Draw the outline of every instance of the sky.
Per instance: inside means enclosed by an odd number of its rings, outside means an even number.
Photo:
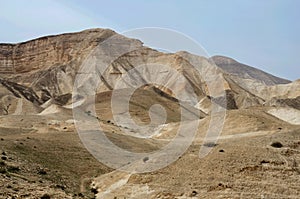
[[[217,55],[228,56],[248,65],[261,69],[274,75],[292,80],[300,79],[300,11],[300,0],[171,0],[104,0],[22,0],[1,1],[0,12],[0,43],[15,43],[46,35],[78,31],[90,28],[109,28],[121,33],[135,28],[154,27],[166,28],[180,32],[194,39],[207,51],[210,56]]]

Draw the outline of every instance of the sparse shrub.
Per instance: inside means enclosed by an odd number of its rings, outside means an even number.
[[[65,190],[65,186],[64,185],[60,185],[58,184],[57,183],[56,188],[62,189],[60,190]]]
[[[49,194],[43,194],[45,195],[41,196],[41,199],[50,199],[51,198]]]
[[[39,175],[46,175],[47,173],[44,169],[40,169],[38,172]]]
[[[97,194],[98,192],[99,191],[95,188],[91,188],[91,191],[93,194]]]
[[[11,189],[14,191],[17,192],[19,191],[19,189],[15,187]]]
[[[20,170],[20,168],[16,166],[8,166],[7,169],[7,171],[13,173],[21,171]]]
[[[293,161],[291,166],[293,171],[298,172],[296,173],[300,174],[300,170],[297,162],[295,158],[293,158]]]
[[[5,162],[1,161],[0,162],[0,166],[5,166],[7,164]]]
[[[86,111],[85,113],[90,116],[91,116],[92,111],[91,113],[91,111]]]
[[[10,104],[6,105],[4,105],[3,104],[2,109],[4,113],[4,115],[8,115],[10,106],[12,105]]]
[[[5,167],[0,167],[0,174],[5,174],[7,171]]]
[[[3,160],[7,160],[7,157],[6,156],[2,156],[1,159]]]

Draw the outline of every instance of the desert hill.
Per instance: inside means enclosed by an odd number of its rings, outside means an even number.
[[[115,44],[124,48],[131,46],[136,46],[136,50],[127,53],[115,60],[108,68],[101,77],[102,85],[100,85],[97,92],[101,92],[111,90],[114,86],[115,82],[119,80],[122,74],[134,67],[146,63],[157,64],[165,64],[176,70],[183,74],[192,86],[195,93],[200,100],[210,95],[207,90],[207,76],[218,75],[224,76],[224,87],[228,98],[229,108],[245,107],[265,103],[271,100],[270,96],[281,99],[284,98],[281,91],[288,92],[292,86],[280,85],[275,89],[272,88],[277,84],[288,84],[290,81],[278,78],[259,70],[239,63],[229,58],[218,56],[207,58],[195,56],[188,53],[165,54],[143,46],[142,42],[124,37],[110,30],[98,29],[92,29],[76,33],[71,33],[54,36],[44,37],[18,44],[1,44],[0,59],[2,73],[0,79],[0,83],[16,97],[21,97],[35,104],[40,105],[50,100],[60,105],[65,105],[71,98],[75,76],[78,74],[83,61],[93,50],[99,44],[106,39],[112,36]],[[201,67],[200,77],[192,66],[193,64]],[[118,50],[117,48],[112,48],[108,50],[111,54]],[[176,85],[175,89],[183,88],[185,87]],[[163,82],[169,85],[174,84],[174,82]],[[258,86],[259,84],[259,93],[255,90]],[[295,96],[284,96],[290,98],[295,98]]]
[[[44,37],[16,44],[0,44],[0,131],[2,159],[0,165],[0,196],[34,198],[46,197],[57,198],[120,198],[232,198],[236,197],[255,198],[261,197],[278,198],[296,198],[300,193],[299,185],[300,109],[300,80],[292,82],[272,75],[224,56],[205,57],[192,54],[188,52],[164,53],[148,47],[138,40],[126,37],[107,29],[91,29],[84,31]],[[88,128],[100,126],[107,137],[116,145],[127,150],[140,153],[155,151],[170,143],[182,126],[187,128],[196,122],[199,123],[193,143],[180,158],[165,168],[145,174],[131,174],[112,169],[99,162],[89,153],[77,134],[76,124]],[[220,136],[216,143],[204,141],[205,135],[209,130],[220,131]],[[202,146],[212,150],[203,159],[199,159],[199,150]],[[122,119],[128,106],[130,116],[135,124]],[[150,111],[157,104],[164,107],[164,111]],[[217,119],[221,124],[210,124]],[[126,99],[132,91],[127,105]],[[148,161],[147,157],[142,164]]]

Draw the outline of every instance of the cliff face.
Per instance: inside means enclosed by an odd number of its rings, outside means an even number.
[[[40,69],[46,69],[52,66],[60,65],[64,65],[69,63],[75,59],[80,59],[87,55],[92,49],[102,41],[116,33],[110,30],[100,29],[93,29],[76,33],[72,33],[64,34],[56,36],[48,36],[26,42],[17,44],[0,44],[0,73],[12,74],[21,73],[31,72]]]
[[[13,53],[15,45],[5,44],[0,44],[0,73],[3,74],[11,74],[15,73],[14,68],[14,60]]]
[[[0,44],[0,84],[9,91],[11,97],[18,99],[23,99],[37,105],[41,105],[51,99],[56,103],[61,105],[67,102],[71,97],[73,82],[77,69],[80,65],[81,61],[102,41],[116,34],[115,31],[103,29],[93,29],[75,33],[70,33],[53,36],[48,36],[17,44]],[[4,97],[8,94],[6,93]]]

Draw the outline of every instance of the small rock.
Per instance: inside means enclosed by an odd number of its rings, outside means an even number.
[[[272,147],[277,148],[282,148],[283,147],[282,143],[278,142],[273,142],[271,145]]]
[[[264,160],[263,160],[259,163],[262,164],[266,164],[271,162]]]
[[[144,157],[143,160],[143,162],[147,162],[149,159],[149,157]]]
[[[196,191],[194,189],[190,195],[190,197],[194,197],[199,193]]]
[[[217,147],[217,144],[213,142],[206,142],[208,143],[204,143],[204,146],[211,148],[215,147],[216,145]]]

